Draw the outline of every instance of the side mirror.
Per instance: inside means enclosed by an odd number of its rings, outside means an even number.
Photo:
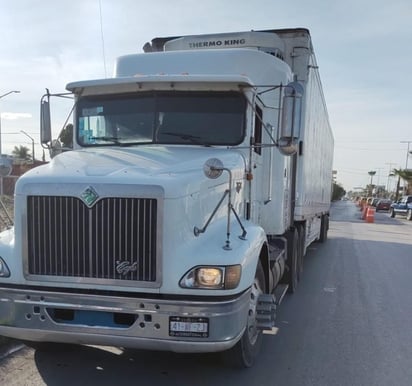
[[[42,144],[48,145],[51,141],[52,137],[51,129],[50,108],[48,99],[47,101],[43,99],[41,101],[40,122],[40,139]]]
[[[284,94],[280,130],[278,137],[278,144],[281,152],[286,155],[291,155],[297,152],[298,139],[300,135],[302,100],[304,90],[302,85],[297,82],[290,82],[285,88]]]

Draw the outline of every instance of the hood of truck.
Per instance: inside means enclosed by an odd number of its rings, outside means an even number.
[[[234,178],[242,178],[245,171],[245,160],[239,151],[233,150],[213,148],[184,146],[141,146],[124,148],[119,147],[113,148],[104,147],[65,152],[57,156],[48,164],[33,169],[20,178],[16,186],[16,194],[24,193],[24,186],[36,184],[38,186],[44,184],[75,184],[79,183],[98,184],[153,185],[161,186],[164,190],[165,198],[172,198],[181,197],[195,192],[204,187],[227,183],[228,177],[225,173],[219,178],[215,180],[208,179],[203,172],[203,167],[206,161],[211,158],[218,158],[226,168],[230,169]]]

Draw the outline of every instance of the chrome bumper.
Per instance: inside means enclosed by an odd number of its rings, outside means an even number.
[[[24,340],[37,341],[116,346],[144,349],[192,353],[223,351],[233,346],[242,336],[247,318],[250,295],[249,290],[232,300],[210,301],[164,300],[113,296],[106,296],[0,288],[0,335]],[[171,317],[207,318],[209,322],[208,337],[183,337],[171,336],[169,330]],[[116,323],[116,319],[121,319],[120,323]]]

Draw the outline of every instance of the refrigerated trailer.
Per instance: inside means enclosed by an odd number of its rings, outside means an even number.
[[[324,242],[327,237],[332,180],[333,139],[310,35],[308,29],[287,29],[157,38],[144,46],[144,53],[118,57],[113,78],[72,82],[66,88],[74,97],[71,151],[61,151],[58,140],[52,140],[50,117],[50,92],[41,99],[41,141],[55,156],[50,163],[27,172],[17,182],[15,192],[15,225],[0,235],[0,334],[28,341],[105,345],[183,352],[221,352],[240,366],[253,366],[264,333],[275,334],[276,309],[286,291],[295,292],[301,277],[307,247],[314,241]]]

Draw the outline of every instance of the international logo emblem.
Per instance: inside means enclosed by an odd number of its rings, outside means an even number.
[[[85,204],[89,207],[92,207],[95,203],[99,197],[99,196],[95,190],[90,186],[89,187],[85,189],[81,195],[81,198]]]

